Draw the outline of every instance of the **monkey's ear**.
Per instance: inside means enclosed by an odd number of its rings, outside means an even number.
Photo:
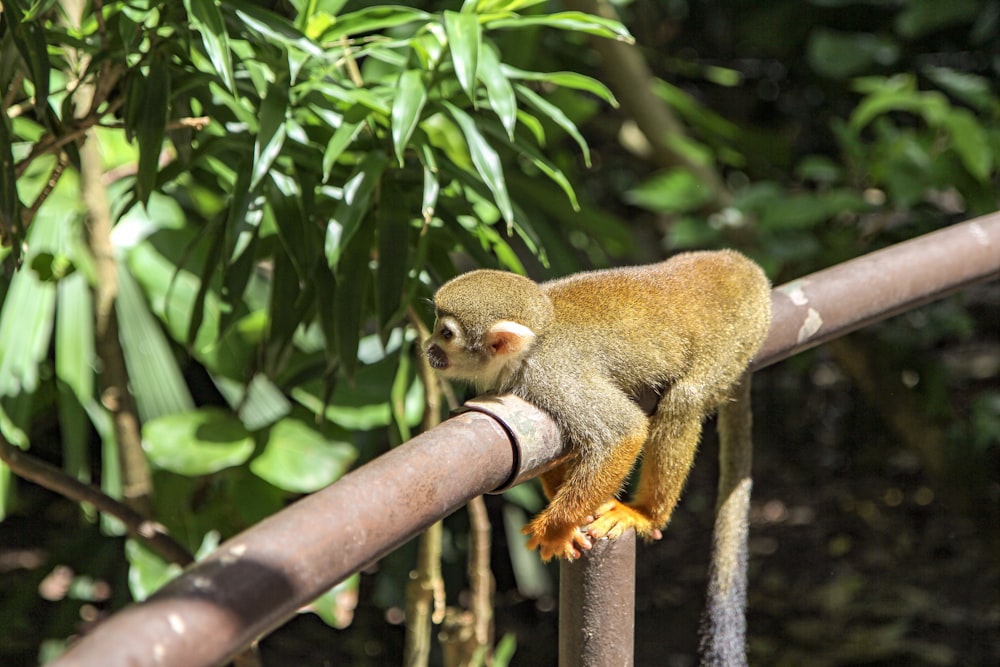
[[[512,321],[501,320],[494,324],[487,332],[484,339],[486,344],[492,351],[495,356],[502,357],[510,356],[511,357],[518,356],[526,352],[532,345],[536,337],[535,333],[528,327]]]

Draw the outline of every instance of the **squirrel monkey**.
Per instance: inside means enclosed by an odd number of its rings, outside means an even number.
[[[514,393],[552,415],[570,446],[570,457],[540,477],[550,504],[525,527],[529,549],[539,548],[542,559],[579,557],[596,539],[617,537],[631,527],[644,539],[659,539],[672,513],[693,461],[704,418],[725,400],[765,338],[770,324],[770,285],[760,267],[735,251],[684,253],[658,264],[582,273],[540,284],[514,273],[477,269],[446,282],[435,295],[436,321],[433,333],[423,344],[429,363],[442,375],[472,383],[479,392]],[[637,492],[629,504],[615,499],[640,454],[642,462]],[[660,397],[652,415],[647,415],[637,401],[652,392]]]

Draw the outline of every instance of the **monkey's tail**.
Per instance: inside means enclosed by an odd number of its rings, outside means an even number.
[[[721,406],[718,413],[718,426],[720,446],[720,475],[706,605],[700,628],[700,662],[705,667],[741,667],[747,665],[746,644],[746,614],[748,547],[748,517],[752,484],[751,474],[752,446],[751,432],[750,377],[748,372],[733,390],[732,399]]]

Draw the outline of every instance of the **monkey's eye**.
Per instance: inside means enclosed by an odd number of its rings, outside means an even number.
[[[443,339],[447,341],[451,340],[454,336],[454,332],[450,328],[446,327],[441,327],[440,334]]]

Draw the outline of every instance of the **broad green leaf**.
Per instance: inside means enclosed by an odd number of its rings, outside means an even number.
[[[464,135],[472,160],[482,180],[492,193],[502,216],[509,226],[513,224],[513,210],[505,182],[501,161],[497,153],[484,138],[476,126],[475,122],[468,114],[449,102],[444,102],[444,106],[455,120]]]
[[[144,450],[157,467],[187,476],[205,475],[244,463],[252,455],[254,448],[253,439],[239,420],[228,412],[217,408],[202,408],[157,418],[144,424],[142,433]]]
[[[142,78],[140,88],[141,96],[135,130],[139,148],[138,172],[136,182],[136,197],[141,203],[146,204],[155,185],[167,122],[170,96],[170,72],[168,67],[167,56],[157,51],[152,56],[148,75]]]
[[[57,397],[61,436],[63,443],[63,469],[74,478],[87,482],[91,479],[89,449],[91,435],[87,413],[83,406],[95,404],[94,384],[96,355],[94,347],[93,314],[93,297],[87,281],[82,272],[77,272],[57,282],[57,299],[54,346],[56,376],[59,380]]]
[[[267,93],[261,104],[259,128],[254,147],[254,159],[251,179],[249,189],[254,190],[268,172],[281,151],[286,135],[285,121],[289,106],[288,89],[287,82],[268,84]]]
[[[250,430],[260,429],[287,415],[291,409],[291,404],[280,389],[265,376],[257,373],[248,385],[217,374],[211,375],[214,384],[232,408],[237,411],[241,422]]]
[[[508,28],[521,29],[541,26],[589,34],[612,39],[629,44],[634,43],[634,38],[620,22],[580,12],[568,11],[544,15],[520,15],[491,20],[486,23],[486,27],[491,30]]]
[[[236,87],[233,67],[231,56],[232,52],[221,11],[214,0],[184,0],[184,4],[191,22],[191,26],[201,34],[203,44],[214,69],[214,73],[221,77],[222,82],[229,91],[235,91]]]
[[[429,222],[434,215],[440,191],[440,184],[438,178],[438,168],[433,149],[428,144],[422,144],[420,148],[423,167],[423,191],[421,203],[421,213],[425,222]],[[419,267],[423,264],[415,264]],[[422,235],[423,239],[427,235]]]
[[[33,8],[25,8],[22,0],[9,0],[5,3],[4,24],[11,34],[16,47],[28,68],[30,79],[35,88],[33,103],[36,108],[43,109],[47,107],[50,87],[50,63],[44,26],[40,18],[33,18]]]
[[[353,574],[345,580],[317,598],[308,604],[303,610],[316,614],[329,626],[339,629],[350,627],[359,595],[360,574]]]
[[[476,4],[476,12],[481,14],[498,12],[514,12],[547,2],[547,0],[479,0]]]
[[[996,106],[991,81],[984,77],[954,70],[950,68],[932,66],[925,68],[924,73],[929,79],[952,95],[982,111],[988,111]]]
[[[343,198],[337,207],[332,218],[327,222],[324,248],[328,264],[333,269],[337,268],[343,248],[357,231],[368,210],[369,200],[388,162],[380,151],[370,151],[363,159],[352,176],[345,184],[343,190]]]
[[[347,433],[339,432],[335,440],[329,439],[301,420],[286,418],[277,422],[268,430],[263,452],[250,462],[250,470],[259,477],[284,490],[297,493],[308,493],[316,491],[339,479],[349,468],[357,456],[357,451],[347,438]]]
[[[590,92],[616,108],[620,105],[610,90],[605,85],[593,78],[573,72],[536,72],[523,70],[503,63],[500,67],[504,75],[510,79],[535,81]]]
[[[824,76],[837,79],[844,79],[863,72],[875,66],[887,67],[896,63],[899,57],[899,46],[890,38],[868,33],[843,32],[819,28],[811,35],[808,44],[807,59],[813,70]]]
[[[371,7],[337,17],[333,25],[323,33],[321,40],[325,42],[334,42],[344,36],[364,33],[375,32],[417,21],[429,21],[433,19],[433,15],[415,8],[395,5]]]
[[[444,11],[444,24],[448,39],[452,61],[454,65],[456,77],[469,98],[475,104],[475,89],[482,39],[482,28],[475,14]]]
[[[573,122],[557,107],[543,98],[528,87],[520,84],[516,86],[517,92],[528,105],[547,117],[571,136],[579,146],[587,167],[591,166],[589,146],[586,141]]]
[[[948,130],[954,149],[958,154],[963,164],[972,176],[981,182],[986,183],[989,179],[994,166],[994,153],[985,128],[980,123],[976,116],[966,109],[960,108],[953,108],[945,118],[944,125]]]
[[[393,147],[400,167],[404,164],[404,150],[421,118],[421,113],[427,100],[427,91],[422,78],[422,72],[418,70],[406,70],[400,75],[392,106],[391,119]]]
[[[507,133],[509,139],[513,139],[517,116],[517,104],[515,94],[510,82],[502,71],[499,58],[492,45],[486,44],[480,53],[478,76],[485,86],[491,107],[499,118]]]

